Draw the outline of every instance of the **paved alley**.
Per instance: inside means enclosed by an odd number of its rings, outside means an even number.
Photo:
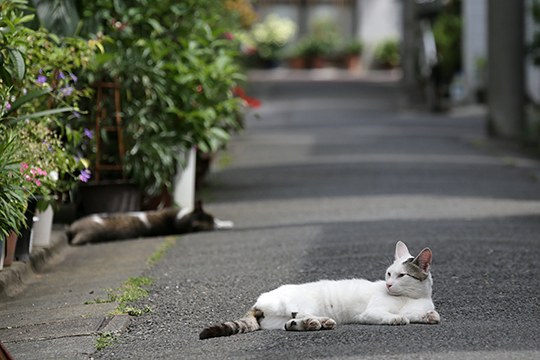
[[[397,82],[385,77],[345,80],[320,79],[310,82],[286,77],[278,79],[252,78],[248,94],[261,99],[260,117],[248,116],[246,130],[238,135],[217,161],[201,195],[207,210],[221,219],[234,220],[234,230],[181,236],[162,260],[141,275],[153,278],[149,297],[139,305],[151,307],[151,313],[131,319],[129,327],[114,344],[91,356],[98,359],[293,359],[301,358],[370,359],[530,359],[540,357],[540,282],[538,262],[540,255],[540,166],[484,140],[484,113],[476,107],[458,109],[448,114],[436,115],[402,108]],[[287,283],[359,277],[375,280],[383,278],[398,239],[406,243],[413,254],[428,246],[433,250],[434,303],[442,318],[441,325],[376,326],[343,325],[332,331],[310,332],[263,331],[202,341],[197,337],[204,326],[240,318],[262,293]]]
[[[146,304],[155,309],[149,315],[136,319],[125,336],[97,356],[104,359],[156,358],[215,359],[370,358],[393,358],[528,359],[540,356],[540,324],[538,261],[540,254],[540,184],[535,177],[537,167],[487,146],[483,140],[484,114],[477,108],[463,108],[442,116],[400,109],[400,98],[396,82],[367,79],[363,81],[252,81],[249,94],[261,98],[260,119],[249,117],[246,131],[238,136],[226,154],[227,165],[213,172],[203,196],[209,210],[219,217],[233,220],[237,226],[233,231],[184,235],[164,260],[148,273],[156,280]],[[412,325],[401,327],[347,325],[332,331],[309,333],[266,331],[202,341],[198,340],[198,332],[209,324],[238,319],[254,302],[259,294],[282,284],[356,277],[374,280],[383,278],[397,240],[405,241],[415,253],[428,245],[433,251],[434,302],[443,319],[439,326]]]

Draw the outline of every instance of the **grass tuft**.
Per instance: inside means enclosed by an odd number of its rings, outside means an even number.
[[[107,347],[112,345],[116,339],[116,337],[113,333],[109,332],[107,332],[100,334],[100,335],[96,340],[96,348],[98,351],[102,350]]]
[[[170,236],[165,239],[165,240],[160,246],[150,257],[147,261],[147,265],[150,267],[154,266],[156,263],[160,261],[167,252],[170,249],[176,244],[177,238],[177,237]]]

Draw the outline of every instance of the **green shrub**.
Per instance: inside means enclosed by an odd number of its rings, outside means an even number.
[[[395,39],[386,39],[379,43],[375,48],[374,52],[374,56],[375,64],[380,67],[389,68],[397,67],[400,63],[399,42]]]
[[[141,0],[124,0],[112,1],[99,0],[94,2],[85,2],[82,17],[85,23],[84,31],[106,34],[105,53],[97,58],[100,71],[95,74],[96,79],[119,79],[122,89],[122,110],[125,124],[126,154],[124,161],[124,169],[127,177],[135,180],[149,194],[158,194],[165,188],[171,189],[173,178],[179,165],[183,164],[185,151],[195,145],[204,152],[216,151],[226,144],[232,132],[240,128],[238,117],[242,107],[242,101],[234,96],[233,89],[245,79],[238,63],[238,43],[229,35],[235,28],[236,17],[224,7],[222,1],[214,0],[159,1]]]

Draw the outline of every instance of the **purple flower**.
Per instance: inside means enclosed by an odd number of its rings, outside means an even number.
[[[66,87],[61,89],[61,92],[63,96],[68,96],[72,94],[74,90],[74,88],[70,86],[68,86]]]
[[[76,118],[80,118],[81,116],[79,112],[75,111],[71,114]]]
[[[65,76],[63,72],[61,71],[59,71],[57,75],[57,79],[63,79],[61,80],[65,79]]]
[[[90,139],[93,139],[93,133],[90,129],[86,128],[84,128],[84,135]]]
[[[91,178],[91,174],[89,170],[87,169],[85,169],[80,172],[79,179],[80,181],[86,183]]]
[[[11,110],[12,106],[11,103],[7,102],[6,101],[5,108],[7,111]]]
[[[46,83],[47,79],[45,76],[40,74],[39,76],[38,74],[37,81],[36,79],[37,84],[42,85],[45,83]]]
[[[76,83],[78,79],[77,76],[72,73],[69,73],[70,76],[74,83]]]

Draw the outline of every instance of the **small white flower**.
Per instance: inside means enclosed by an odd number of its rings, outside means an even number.
[[[54,182],[58,181],[59,175],[57,171],[54,170],[49,173],[49,176],[53,182]]]

